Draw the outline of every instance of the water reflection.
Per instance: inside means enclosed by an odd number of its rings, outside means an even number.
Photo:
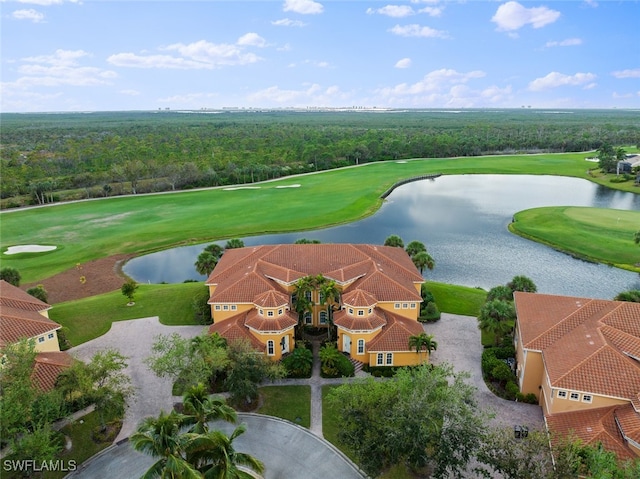
[[[317,239],[324,243],[382,243],[390,234],[398,234],[407,242],[415,239],[424,243],[436,261],[436,268],[426,273],[426,277],[437,281],[487,289],[507,282],[515,275],[522,274],[531,277],[538,286],[539,292],[610,299],[621,291],[640,288],[640,275],[622,270],[584,262],[508,233],[507,226],[516,211],[535,207],[565,205],[640,210],[640,196],[612,190],[581,179],[549,176],[499,175],[459,175],[410,183],[395,190],[375,215],[351,224],[315,231],[257,236],[243,239],[247,246],[263,244],[291,243],[300,238]],[[141,282],[181,282],[187,279],[205,280],[192,266],[205,245],[198,245],[173,249],[134,259],[125,265],[124,272]]]

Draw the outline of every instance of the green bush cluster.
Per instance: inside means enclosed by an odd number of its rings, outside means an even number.
[[[349,377],[353,377],[355,373],[355,367],[348,358],[339,351],[337,349],[333,343],[328,343],[320,349],[321,371],[322,377],[328,378]]]
[[[291,378],[308,378],[311,376],[313,363],[313,354],[311,350],[303,346],[298,345],[291,353],[282,359],[282,364],[287,371],[287,376]]]

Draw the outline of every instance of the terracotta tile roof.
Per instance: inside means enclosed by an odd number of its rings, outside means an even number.
[[[618,407],[615,411],[615,418],[624,437],[628,438],[635,442],[640,444],[640,411],[634,408],[634,407],[631,403],[622,407]]]
[[[544,362],[552,387],[568,389],[632,400],[640,394],[640,363],[632,358],[640,349],[640,303],[634,303],[516,292],[514,296],[517,313],[518,330],[524,348],[542,352]]]
[[[349,315],[344,309],[334,313],[334,324],[352,331],[373,331],[387,324],[387,321],[383,313],[375,309],[371,315],[365,316]]]
[[[10,307],[27,311],[33,311],[38,312],[47,310],[51,308],[50,305],[28,294],[19,288],[9,283],[4,280],[0,280],[0,309],[6,307]]]
[[[367,350],[373,352],[381,352],[410,351],[409,344],[409,336],[418,335],[424,332],[422,325],[418,321],[407,319],[402,317],[388,312],[384,312],[387,322],[387,324],[377,336],[366,345]]]
[[[567,412],[559,414],[545,416],[547,426],[551,433],[552,444],[561,438],[570,437],[581,440],[584,445],[595,445],[600,442],[605,449],[615,452],[620,460],[633,459],[637,457],[627,445],[616,424],[616,414],[620,407],[613,406],[609,407]]]
[[[260,316],[257,310],[253,309],[246,313],[246,317],[244,323],[244,325],[258,331],[283,331],[295,326],[298,322],[297,314],[287,310],[283,315],[274,317]]]
[[[218,333],[221,337],[225,338],[228,342],[232,342],[236,340],[248,340],[253,348],[258,351],[263,352],[265,351],[265,346],[258,339],[254,337],[244,325],[246,313],[241,313],[241,314],[223,321],[212,324],[209,328],[209,333],[211,334]]]
[[[53,389],[60,373],[67,368],[71,366],[74,360],[67,352],[41,352],[36,355],[32,379],[37,388],[45,392]]]
[[[6,306],[0,307],[0,346],[4,346],[8,344],[16,342],[23,338],[31,338],[39,336],[58,329],[62,326],[37,312],[30,310],[24,310]]]
[[[274,290],[270,290],[256,296],[253,301],[255,305],[264,307],[265,308],[275,308],[283,306],[287,306],[289,303],[289,296],[283,293]]]
[[[342,300],[343,304],[355,307],[365,307],[374,306],[378,303],[374,296],[363,290],[358,288],[359,289],[354,289],[347,292],[342,295]]]

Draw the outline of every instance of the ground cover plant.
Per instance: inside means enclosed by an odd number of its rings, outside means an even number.
[[[116,291],[75,301],[71,301],[57,304],[50,312],[50,318],[64,327],[66,336],[73,347],[104,334],[111,328],[111,322],[151,316],[159,316],[161,324],[170,325],[187,325],[196,324],[192,307],[193,296],[202,288],[202,283],[180,283],[176,284],[146,285],[142,283],[136,293],[136,304],[130,307],[120,291]]]
[[[545,207],[526,210],[516,213],[515,220],[510,226],[510,230],[525,237],[550,245],[555,248],[584,259],[610,264],[624,269],[637,270],[640,262],[640,249],[633,238],[640,225],[640,211],[634,211],[579,207]]]
[[[62,204],[51,207],[2,213],[2,246],[47,243],[65,247],[48,254],[22,254],[17,257],[3,257],[3,264],[20,270],[24,284],[44,278],[90,260],[120,253],[142,253],[180,245],[258,234],[307,230],[355,221],[374,213],[382,203],[380,195],[398,180],[426,173],[463,174],[547,174],[580,177],[595,180],[587,175],[583,153],[553,154],[417,160],[402,162],[379,162],[255,185],[261,188],[228,191],[222,188],[169,194],[111,198],[97,201]],[[634,191],[633,186],[617,184],[612,186]],[[322,208],[309,209],[308,204],[321,204]],[[276,188],[290,185],[301,185],[295,188]]]

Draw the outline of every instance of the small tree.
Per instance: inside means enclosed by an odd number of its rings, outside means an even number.
[[[385,246],[389,246],[396,247],[404,248],[404,243],[401,237],[397,235],[393,234],[386,238],[384,244]]]
[[[129,280],[121,286],[121,291],[124,296],[128,298],[129,304],[133,304],[135,293],[138,288],[138,284],[133,280]]]
[[[27,293],[32,296],[46,303],[48,302],[48,294],[46,290],[44,289],[43,285],[38,285],[38,286],[27,289]]]
[[[412,260],[414,264],[419,270],[421,274],[423,273],[425,268],[432,270],[435,266],[435,261],[426,251],[422,251],[412,256]]]
[[[537,292],[537,288],[534,282],[529,278],[523,275],[519,275],[514,277],[507,285],[513,292],[517,291],[522,292],[530,292],[534,293]]]
[[[425,245],[421,242],[414,240],[409,243],[406,247],[406,251],[409,256],[412,257],[421,252],[425,252],[427,251]]]
[[[241,239],[235,238],[228,240],[225,245],[225,249],[229,249],[242,248],[246,245],[244,243]]]
[[[5,281],[17,287],[20,285],[21,275],[17,269],[10,267],[5,267],[0,270],[0,279]]]
[[[434,335],[429,335],[423,332],[418,335],[413,335],[409,337],[409,343],[408,345],[410,349],[415,349],[417,354],[418,353],[425,349],[430,356],[431,352],[437,350],[438,344],[434,339]]]

